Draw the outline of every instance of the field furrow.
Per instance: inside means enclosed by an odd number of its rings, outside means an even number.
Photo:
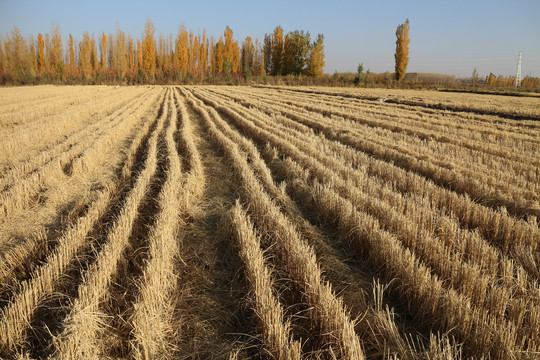
[[[107,233],[105,242],[94,263],[90,265],[84,274],[82,282],[78,289],[78,295],[62,325],[63,330],[56,340],[54,357],[69,359],[85,357],[100,357],[104,355],[103,341],[98,341],[101,329],[106,316],[100,311],[100,307],[108,290],[120,267],[126,262],[124,255],[128,247],[132,246],[132,232],[137,226],[144,227],[136,222],[140,212],[152,218],[152,209],[149,214],[139,208],[146,205],[144,201],[152,182],[159,182],[158,177],[164,174],[157,174],[155,181],[154,177],[158,171],[158,146],[164,127],[171,127],[175,122],[169,117],[170,99],[170,89],[169,94],[166,98],[162,113],[154,130],[148,141],[147,153],[144,163],[132,188],[127,195],[117,216]],[[147,198],[147,202],[153,202],[153,199]],[[139,243],[134,245],[144,245]]]
[[[32,272],[29,279],[21,282],[13,296],[9,298],[9,302],[2,310],[0,321],[1,330],[0,347],[5,355],[9,354],[14,348],[24,342],[25,334],[34,321],[34,315],[40,304],[50,297],[53,292],[58,291],[61,285],[60,281],[72,270],[81,271],[76,267],[81,265],[80,257],[94,245],[88,235],[95,231],[96,226],[101,226],[99,222],[106,222],[103,218],[112,201],[131,176],[135,163],[126,161],[123,168],[129,176],[121,181],[117,179],[101,185],[94,197],[94,201],[90,204],[82,216],[75,220],[74,224],[69,226],[57,241],[56,249],[47,256],[42,265]],[[145,134],[143,130],[135,137],[127,151],[128,159],[141,151],[140,147]],[[150,121],[143,128],[149,129]]]
[[[47,187],[47,181],[64,175],[70,176],[78,172],[90,170],[91,164],[96,162],[95,156],[98,152],[102,152],[107,143],[123,135],[128,125],[133,125],[133,121],[139,119],[142,112],[147,110],[153,99],[142,97],[113,113],[111,117],[105,117],[104,121],[97,124],[73,139],[68,138],[70,143],[36,158],[26,166],[17,167],[11,171],[2,179],[2,183],[6,188],[0,195],[2,206],[0,213],[0,222],[15,210],[20,209],[28,205],[39,191]]]
[[[435,229],[427,229],[431,232],[422,232],[411,223],[414,214],[421,214],[424,221],[427,209],[415,208],[413,201],[409,201],[407,206],[403,204],[398,206],[411,212],[401,216],[393,208],[398,204],[392,203],[385,206],[385,197],[377,198],[376,194],[381,191],[363,184],[360,190],[355,183],[336,178],[332,170],[332,160],[323,165],[312,159],[315,149],[307,147],[306,154],[300,155],[294,145],[301,136],[287,137],[285,129],[268,126],[269,129],[275,129],[276,135],[264,135],[266,125],[262,124],[241,126],[241,117],[236,116],[235,120],[242,132],[258,138],[258,143],[262,145],[267,142],[300,159],[304,168],[310,171],[316,179],[323,181],[351,201],[357,209],[377,218],[383,228],[394,233],[404,246],[415,252],[431,268],[432,273],[438,274],[441,280],[446,282],[477,306],[482,307],[499,321],[503,321],[505,307],[496,304],[511,304],[512,313],[507,315],[509,320],[513,321],[520,330],[521,336],[536,336],[537,318],[533,315],[529,317],[522,314],[534,314],[540,313],[538,297],[530,299],[530,294],[540,294],[538,286],[534,284],[532,289],[527,289],[527,277],[522,268],[517,270],[516,277],[512,282],[514,264],[507,259],[498,259],[496,251],[489,261],[485,257],[487,245],[477,242],[480,250],[477,257],[468,257],[471,249],[466,247],[449,249],[442,240],[451,241],[450,245],[466,243],[467,238],[456,239],[441,239],[430,234]],[[226,111],[234,108],[230,106],[219,109],[232,115],[232,111]],[[293,169],[301,167],[290,163],[289,171],[294,173]],[[495,264],[502,264],[500,269],[490,268]],[[346,179],[355,176],[349,172]],[[478,267],[478,263],[487,267]],[[522,330],[529,326],[530,330]],[[515,293],[512,299],[510,297],[513,292]],[[294,177],[289,181],[295,181]],[[445,219],[434,219],[440,221]]]
[[[395,329],[397,328],[393,318],[379,306],[367,304],[365,300],[366,293],[372,290],[371,284],[365,280],[345,275],[352,271],[344,262],[343,257],[336,253],[325,241],[324,236],[306,222],[297,206],[279,189],[275,186],[270,175],[270,181],[263,181],[269,177],[256,175],[264,186],[265,190],[269,192],[280,207],[280,211],[284,212],[298,228],[302,236],[313,244],[320,264],[325,267],[328,280],[339,289],[340,294],[346,298],[345,303],[354,312],[354,316],[365,320],[358,323],[355,328],[357,332],[361,334],[364,345],[376,349],[375,352],[384,353],[397,353],[404,357],[410,356],[414,353]],[[245,151],[250,164],[258,174],[269,174],[269,169],[260,159],[258,151],[251,143],[223,121],[215,123],[230,139],[236,139],[238,145]],[[251,135],[250,131],[243,131],[244,134]],[[222,112],[226,115],[231,115],[231,113]],[[232,125],[235,121],[227,121]],[[350,288],[353,283],[356,288]]]
[[[0,357],[8,359],[32,358],[241,359],[502,359],[533,360],[540,354],[540,129],[536,99],[407,90],[248,86],[62,87],[38,86],[0,90],[0,196]]]
[[[247,279],[250,285],[250,292],[253,305],[253,310],[258,319],[264,343],[272,357],[276,359],[298,359],[302,358],[300,343],[290,339],[290,322],[284,321],[283,308],[275,296],[272,284],[273,280],[269,268],[265,264],[264,256],[260,246],[260,240],[255,233],[253,226],[248,216],[238,203],[231,213],[231,230],[232,236],[238,244],[240,256],[244,264]]]
[[[0,294],[12,287],[16,281],[21,281],[30,271],[30,265],[42,260],[48,252],[53,250],[57,243],[56,239],[59,233],[84,211],[97,189],[102,186],[107,176],[116,176],[103,173],[103,165],[110,165],[111,153],[118,153],[141,122],[145,115],[156,102],[158,92],[140,104],[131,104],[136,106],[127,113],[119,113],[119,116],[104,127],[105,132],[93,140],[90,136],[91,143],[77,157],[72,159],[63,169],[62,174],[40,173],[44,175],[19,181],[14,189],[19,190],[17,203],[24,205],[31,204],[31,207],[17,209],[17,214],[9,216],[7,221],[2,222],[3,227],[0,233],[0,242],[2,250],[0,256],[3,260],[0,266]],[[34,195],[38,191],[42,191],[44,200],[32,204]],[[92,188],[80,187],[81,183],[93,183]],[[30,223],[22,229],[19,228],[21,223]],[[62,208],[60,216],[53,218]],[[20,200],[23,196],[27,203]],[[17,237],[25,239],[16,241]],[[58,196],[59,191],[63,196]]]
[[[392,132],[378,127],[374,129],[366,126],[356,127],[348,121],[342,121],[333,117],[329,118],[318,112],[298,112],[295,107],[289,107],[281,102],[275,101],[268,102],[264,101],[262,106],[258,106],[266,109],[267,114],[280,114],[305,124],[322,133],[330,139],[334,139],[385,161],[391,161],[398,166],[408,170],[412,170],[446,188],[483,200],[484,203],[493,207],[505,206],[516,215],[520,216],[529,214],[538,216],[540,212],[538,194],[538,182],[526,180],[537,178],[536,153],[532,153],[528,157],[532,164],[523,171],[521,166],[519,172],[526,172],[526,179],[520,179],[518,173],[513,176],[508,175],[508,167],[501,165],[494,166],[492,157],[489,169],[485,166],[479,167],[468,151],[463,154],[454,154],[450,151],[442,149],[439,142],[431,142],[437,146],[422,150],[426,142],[407,135],[392,136]],[[471,159],[466,164],[463,159]],[[305,107],[314,108],[310,104]]]
[[[120,96],[101,96],[95,99],[89,99],[81,106],[71,108],[67,111],[44,118],[32,123],[30,127],[21,129],[15,133],[1,134],[8,139],[0,144],[0,164],[2,172],[9,169],[22,161],[27,161],[44,150],[48,149],[65,140],[66,136],[68,137],[78,132],[85,127],[99,120],[117,110],[119,106],[125,104],[135,97],[142,94],[145,90],[143,89],[133,89]]]
[[[341,300],[337,298],[329,285],[322,278],[321,272],[312,249],[302,240],[296,228],[279,210],[268,195],[263,189],[250,168],[247,159],[240,154],[238,146],[217,130],[208,112],[195,101],[191,102],[207,122],[208,130],[230,159],[232,167],[242,184],[242,189],[245,194],[243,200],[248,204],[255,223],[265,237],[276,238],[276,253],[290,278],[297,284],[305,295],[313,328],[319,331],[323,338],[322,343],[328,345],[328,352],[335,353],[344,358],[357,359],[365,358],[358,338],[355,333],[353,324],[346,311]]]
[[[233,109],[247,115],[256,124],[251,126],[252,132],[259,133],[265,129],[269,129],[278,137],[288,137],[281,142],[287,147],[296,146],[303,150],[308,163],[314,158],[322,162],[324,168],[333,170],[347,179],[356,174],[356,184],[366,183],[371,184],[369,190],[372,196],[378,193],[388,185],[392,185],[392,189],[387,189],[385,197],[404,198],[401,203],[406,200],[408,208],[412,203],[424,202],[423,197],[428,197],[428,202],[420,205],[432,207],[435,212],[441,207],[458,214],[464,212],[460,208],[465,208],[467,213],[475,212],[492,213],[487,209],[481,206],[471,204],[466,198],[460,197],[444,189],[438,188],[431,183],[410,173],[402,172],[388,164],[370,158],[333,142],[313,136],[307,127],[292,129],[286,127],[299,126],[289,119],[274,117],[269,118],[257,111],[247,112],[247,109],[228,104],[219,108],[230,113]],[[540,241],[540,234],[537,228],[523,222],[517,222],[510,217],[493,214],[487,224],[491,224],[496,220],[498,224],[503,220],[507,222],[505,231],[498,227],[496,232],[479,229],[486,239],[503,241],[504,249],[508,249],[510,244],[531,246],[533,252],[537,251],[537,245]],[[462,224],[473,228],[478,228],[480,224],[461,219]],[[411,184],[418,186],[419,181],[423,185],[418,189],[411,189]],[[397,205],[402,208],[406,205],[399,205],[393,200],[392,205]],[[396,186],[402,195],[394,193]],[[374,163],[373,167],[364,167],[370,163]],[[449,200],[443,200],[447,195],[451,195]],[[408,196],[412,192],[419,196]],[[389,171],[380,166],[390,167]],[[211,97],[206,96],[207,101],[211,101]],[[392,176],[385,176],[388,171]],[[267,119],[266,124],[260,120]],[[298,140],[304,138],[304,143]],[[325,157],[324,152],[330,155]],[[374,190],[374,186],[380,190]]]

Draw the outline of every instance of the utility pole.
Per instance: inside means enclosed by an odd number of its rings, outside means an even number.
[[[517,70],[515,82],[515,87],[517,87],[521,86],[521,71],[522,55],[522,51],[520,51],[519,54]]]

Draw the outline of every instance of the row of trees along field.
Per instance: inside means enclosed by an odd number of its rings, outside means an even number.
[[[509,76],[505,77],[501,75],[497,76],[490,72],[490,75],[486,76],[485,82],[488,86],[501,87],[515,87],[516,76]],[[534,78],[527,76],[521,81],[521,87],[536,87],[540,86],[540,78]],[[475,72],[473,72],[473,82],[474,84],[478,83],[478,76],[475,77]]]
[[[146,83],[191,80],[202,80],[207,78],[240,76],[247,78],[264,74],[279,75],[293,74],[297,75],[318,76],[323,74],[324,60],[324,36],[320,33],[312,43],[309,32],[292,31],[284,35],[282,28],[278,26],[272,34],[265,36],[264,45],[248,36],[241,44],[233,38],[233,30],[227,26],[223,35],[218,38],[207,36],[206,31],[196,34],[186,29],[185,25],[180,26],[177,36],[161,34],[156,40],[154,24],[148,18],[142,39],[135,39],[118,28],[115,35],[102,33],[97,37],[86,32],[79,42],[70,34],[64,43],[59,26],[54,24],[49,35],[37,34],[37,42],[32,35],[26,39],[16,27],[5,38],[0,38],[0,77],[3,84],[19,84],[38,83],[111,82]]]

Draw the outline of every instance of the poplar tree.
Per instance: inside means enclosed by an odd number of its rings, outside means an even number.
[[[113,67],[118,75],[123,79],[126,73],[128,61],[126,52],[127,48],[126,39],[125,33],[117,26],[117,30],[113,45],[114,49],[112,60]]]
[[[323,70],[325,63],[325,57],[323,41],[324,41],[324,34],[318,34],[317,39],[311,46],[308,61],[307,68],[307,72],[309,76],[319,76],[323,75]]]
[[[233,62],[234,52],[234,47],[233,32],[229,26],[227,26],[224,32],[224,62],[230,61],[231,63]]]
[[[45,71],[48,75],[52,75],[51,65],[50,58],[51,46],[50,35],[47,33],[44,38],[44,45],[45,51],[44,49],[45,59]]]
[[[233,45],[232,62],[232,71],[233,73],[237,73],[239,68],[240,56],[240,50],[239,46],[238,41],[234,41]]]
[[[266,73],[266,68],[264,52],[259,43],[257,39],[255,42],[253,59],[252,72],[253,75],[265,75]]]
[[[101,69],[104,70],[107,68],[107,37],[103,31],[102,36],[100,48],[101,52],[101,62],[100,60]]]
[[[113,74],[117,73],[116,72],[115,62],[114,58],[115,52],[115,45],[114,40],[115,40],[112,34],[109,34],[108,37],[108,56],[107,54],[108,60],[109,72]]]
[[[283,33],[283,29],[279,26],[277,26],[274,31],[272,36],[271,65],[271,75],[278,76],[276,75],[281,75],[282,71],[282,63],[284,48]]]
[[[68,76],[73,77],[75,77],[76,65],[75,57],[74,42],[73,38],[71,34],[69,34],[68,41],[68,55],[67,59],[68,69]]]
[[[140,40],[137,40],[137,54],[136,59],[137,69],[138,71],[142,69],[143,63],[143,57],[142,44]]]
[[[272,42],[272,34],[265,34],[262,53],[265,73],[270,74],[272,73],[272,51],[273,47]]]
[[[97,53],[96,41],[94,35],[93,33],[90,42],[90,48],[91,50],[90,59],[92,74],[95,75],[98,66]]]
[[[7,38],[5,45],[4,43],[6,63],[6,70],[12,73],[16,79],[21,80],[29,67],[28,60],[26,43],[19,29],[15,25]]]
[[[83,39],[79,45],[79,58],[80,70],[82,77],[86,80],[90,80],[92,71],[91,64],[91,49],[90,38],[88,32],[83,32]]]
[[[240,68],[241,72],[246,73],[248,70],[251,74],[252,72],[253,61],[254,51],[254,47],[251,36],[247,36],[245,40],[242,44],[241,57],[241,64]]]
[[[395,64],[395,76],[397,81],[401,81],[405,76],[409,58],[408,56],[410,39],[409,38],[409,20],[407,19],[404,24],[402,24],[397,27],[396,34],[397,39],[396,41]]]
[[[188,60],[188,34],[184,23],[179,28],[177,37],[176,46],[176,53],[178,60],[179,67],[183,77],[187,76]]]
[[[40,32],[38,35],[37,52],[37,56],[38,56],[37,60],[38,72],[39,74],[43,74],[46,70],[46,66],[45,49],[43,36]]]
[[[147,18],[147,22],[145,28],[145,37],[142,45],[143,59],[143,68],[145,72],[150,78],[154,79],[155,69],[155,59],[156,55],[154,41],[154,37],[155,29],[153,24],[150,18]]]
[[[491,86],[495,86],[496,81],[496,77],[493,73],[489,73],[491,74],[486,78],[486,81],[487,85]]]
[[[166,48],[165,39],[163,34],[160,34],[158,41],[157,52],[156,65],[156,69],[158,73],[160,73],[165,72],[166,52]]]
[[[187,72],[193,74],[195,66],[194,65],[194,56],[193,52],[194,44],[194,35],[192,31],[190,29],[189,34],[189,39],[187,51],[188,55]]]
[[[203,29],[203,33],[201,41],[199,48],[199,64],[198,62],[199,69],[199,73],[201,77],[207,72],[208,64],[208,40],[206,37],[206,31],[207,30]]]
[[[199,35],[195,37],[194,37],[193,41],[192,58],[192,73],[196,76],[198,75],[199,65],[199,58],[200,52],[199,54],[200,48],[200,37]]]
[[[135,55],[134,54],[134,44],[132,36],[128,36],[127,55],[127,70],[130,74],[131,73],[133,72],[134,64],[134,59]]]
[[[176,53],[178,60],[179,67],[183,77],[187,76],[188,60],[188,34],[185,27],[185,24],[183,24],[179,27],[178,34],[176,44]]]
[[[293,74],[297,75],[304,74],[308,54],[310,47],[310,34],[303,31],[296,30],[288,33],[285,38],[283,49],[283,55],[281,61],[281,74],[284,75]]]
[[[223,39],[221,36],[216,46],[216,55],[215,53],[216,59],[216,64],[218,74],[223,72],[224,56],[224,48]]]
[[[50,47],[49,56],[49,63],[54,76],[58,79],[63,78],[64,72],[63,51],[62,40],[60,29],[57,25],[53,25],[51,33]]]
[[[32,75],[32,79],[36,74],[37,72],[37,58],[35,49],[36,49],[34,38],[31,34],[28,41],[28,48],[27,52],[28,56],[29,70]]]
[[[209,42],[209,53],[208,55],[210,63],[209,66],[209,71],[212,75],[213,74],[217,73],[216,44],[214,36],[211,36]]]

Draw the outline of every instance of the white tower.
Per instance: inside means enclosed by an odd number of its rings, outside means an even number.
[[[515,82],[515,87],[517,87],[521,86],[521,69],[522,55],[522,51],[520,51],[519,54],[517,70]]]

